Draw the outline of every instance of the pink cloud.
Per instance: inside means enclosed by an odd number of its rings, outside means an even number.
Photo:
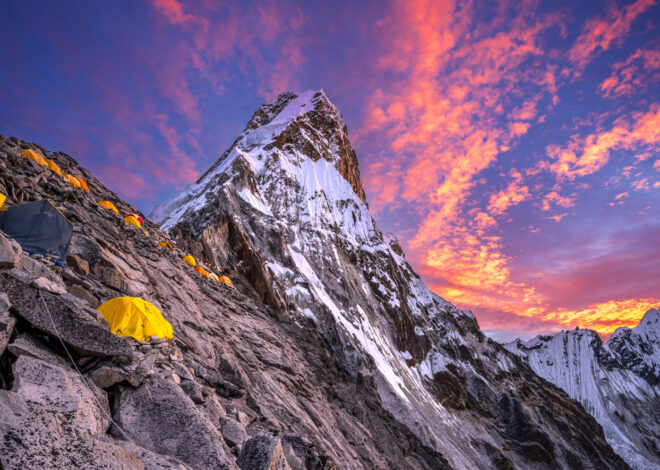
[[[657,86],[660,81],[660,51],[655,49],[638,49],[624,61],[618,62],[612,66],[613,72],[610,76],[601,82],[598,88],[600,93],[607,98],[617,98],[622,96],[626,96],[643,91],[653,86]]]
[[[637,113],[617,119],[611,129],[591,134],[584,138],[576,136],[563,148],[557,145],[551,145],[546,148],[547,154],[553,161],[549,169],[555,173],[560,180],[570,180],[595,173],[608,163],[612,150],[621,149],[640,151],[647,149],[657,151],[660,147],[660,105],[654,103],[646,113]]]
[[[138,175],[127,169],[111,165],[107,165],[101,168],[98,176],[100,180],[110,182],[111,187],[119,192],[123,197],[135,199],[148,199],[154,195],[153,185],[147,182],[142,176]]]
[[[586,22],[581,33],[568,53],[568,59],[573,65],[573,69],[566,69],[562,70],[563,75],[573,74],[578,77],[586,67],[594,58],[614,45],[620,44],[623,39],[629,34],[633,21],[655,4],[657,0],[637,0],[620,9],[611,3],[608,13],[603,17],[594,17]]]

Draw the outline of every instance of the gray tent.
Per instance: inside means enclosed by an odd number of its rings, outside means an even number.
[[[51,255],[65,261],[73,232],[74,225],[48,200],[42,200],[8,207],[6,211],[0,211],[0,229],[17,241],[26,252]]]

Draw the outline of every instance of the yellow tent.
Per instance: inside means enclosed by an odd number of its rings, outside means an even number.
[[[28,158],[32,160],[41,165],[42,165],[46,166],[47,164],[45,160],[40,154],[35,151],[31,149],[24,149],[21,154],[21,156]]]
[[[117,214],[118,214],[118,210],[114,204],[109,201],[105,200],[99,200],[98,203],[103,208],[111,210]]]
[[[223,282],[229,286],[231,286],[233,285],[230,279],[226,276],[221,276],[219,279],[220,282]]]
[[[85,191],[89,191],[89,189],[86,183],[83,179],[79,177],[74,177],[79,181],[81,188]]]
[[[170,248],[169,249],[172,251],[173,251],[173,247],[172,246],[169,242],[165,241],[160,241],[158,244],[158,246]]]
[[[141,228],[141,225],[138,219],[135,217],[131,215],[130,215],[126,217],[125,217],[124,221],[130,225],[137,226],[135,227]]]
[[[197,264],[195,260],[191,255],[188,255],[182,259],[190,266],[196,266],[196,264]]]
[[[198,272],[205,277],[208,277],[208,274],[206,270],[200,266],[197,266],[195,269],[196,272]]]
[[[2,207],[3,206],[6,199],[6,196],[4,194],[0,193],[0,207]]]
[[[213,272],[209,272],[208,275],[208,277],[216,281],[219,281],[219,277],[214,273]]]
[[[110,331],[114,334],[120,336],[129,336],[141,341],[149,341],[151,337],[156,336],[163,339],[169,339],[173,337],[173,332],[172,325],[164,318],[159,310],[152,304],[138,297],[118,297],[110,300],[101,305],[98,309],[110,325]]]
[[[70,185],[77,189],[81,189],[81,185],[77,178],[72,175],[68,174],[65,174],[65,178]]]
[[[62,176],[62,172],[58,165],[52,160],[46,158],[45,162],[47,167],[52,171],[56,173],[61,176]]]

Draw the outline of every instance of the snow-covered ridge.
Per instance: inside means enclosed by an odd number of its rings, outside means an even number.
[[[246,277],[264,301],[302,327],[313,324],[328,337],[329,344],[341,344],[333,353],[354,378],[367,377],[375,383],[384,407],[432,449],[436,449],[456,468],[490,468],[499,457],[478,447],[506,448],[520,437],[510,430],[493,433],[493,429],[506,428],[508,420],[494,405],[502,393],[521,410],[528,406],[516,392],[521,376],[509,354],[481,333],[471,312],[462,312],[430,291],[408,263],[396,238],[382,235],[370,214],[362,191],[357,162],[341,114],[321,90],[298,94],[286,93],[259,108],[237,140],[197,182],[166,204],[155,209],[151,216],[195,254],[196,249],[217,265],[232,266]],[[515,451],[503,458],[522,468],[525,462],[524,451]],[[483,392],[483,387],[491,388],[491,402],[484,402],[470,394]],[[548,450],[546,454],[564,463],[563,450]],[[494,416],[490,424],[474,418],[475,414]],[[564,439],[548,422],[548,432],[558,440]],[[527,415],[531,410],[519,418],[539,426]],[[534,382],[540,379],[524,368]],[[549,397],[556,391],[540,390]],[[575,444],[563,441],[563,449]]]
[[[198,181],[190,185],[182,192],[171,200],[154,208],[149,217],[154,221],[160,224],[163,230],[169,230],[178,222],[187,211],[194,211],[202,208],[206,202],[204,195],[210,188],[220,175],[224,174],[238,156],[252,157],[250,151],[256,147],[269,144],[297,118],[314,110],[317,103],[324,100],[336,110],[327,98],[323,90],[310,90],[298,95],[290,93],[279,96],[262,106],[263,114],[257,112],[241,135],[226,154],[221,157]],[[249,163],[261,166],[261,159],[258,155],[253,157]],[[265,122],[261,125],[256,125],[256,122]],[[342,118],[337,110],[338,119]]]
[[[656,411],[660,405],[660,388],[657,381],[657,371],[660,348],[660,316],[658,310],[649,310],[636,328],[618,328],[607,344],[603,343],[595,331],[584,329],[564,331],[554,336],[538,336],[526,342],[517,340],[504,346],[511,352],[523,358],[537,374],[561,388],[570,396],[580,401],[602,426],[609,444],[636,470],[660,469],[660,456],[652,443],[655,435],[655,446],[660,445],[660,426]],[[647,430],[646,434],[640,435],[639,429]]]

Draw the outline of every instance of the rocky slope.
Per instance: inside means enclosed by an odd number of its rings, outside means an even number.
[[[542,377],[566,391],[570,396],[580,401],[591,415],[602,425],[606,438],[616,452],[620,455],[635,469],[648,470],[660,468],[660,386],[657,373],[660,369],[660,310],[649,310],[636,328],[617,328],[606,345],[593,330],[580,329],[565,331],[550,337],[539,336],[527,342],[518,340],[507,345],[507,349],[520,356]]]
[[[381,233],[368,212],[355,157],[342,116],[321,90],[299,94],[286,93],[259,108],[235,142],[201,178],[173,200],[155,209],[151,215],[182,247],[210,263],[230,268],[244,278],[283,325],[300,330],[341,373],[317,385],[332,403],[355,414],[366,429],[358,437],[343,432],[348,447],[330,448],[324,438],[338,428],[307,422],[295,428],[347,468],[627,468],[606,443],[600,427],[577,402],[543,380],[509,352],[483,335],[471,313],[459,310],[430,292],[411,268],[395,238]],[[370,396],[370,412],[385,413],[406,433],[406,449],[394,437],[377,455],[356,450],[370,442],[380,441],[380,428],[364,417],[363,396]],[[290,423],[292,417],[274,413],[278,420]]]

